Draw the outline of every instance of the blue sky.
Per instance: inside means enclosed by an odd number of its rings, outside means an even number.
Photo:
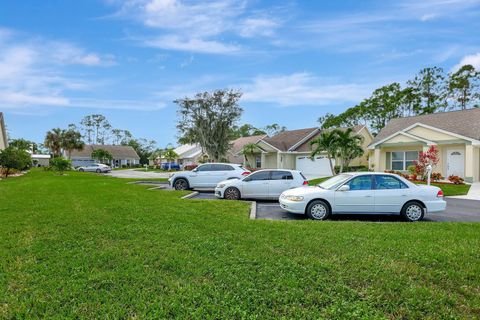
[[[223,0],[201,1],[161,0],[21,0],[3,0],[0,5],[0,111],[4,112],[11,138],[21,137],[41,142],[47,130],[78,122],[85,114],[100,113],[106,115],[114,127],[130,130],[135,136],[157,140],[160,147],[175,141],[176,106],[172,103],[174,99],[217,88],[237,88],[245,92],[241,102],[245,111],[241,121],[261,127],[275,122],[293,129],[315,126],[317,118],[327,112],[338,113],[368,97],[373,88],[395,81],[403,83],[423,67],[440,66],[449,72],[462,62],[480,66],[480,0],[316,1],[245,1]]]

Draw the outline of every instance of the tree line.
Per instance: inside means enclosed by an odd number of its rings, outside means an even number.
[[[458,71],[447,73],[440,67],[434,67],[424,68],[403,86],[396,82],[381,87],[373,91],[370,97],[366,98],[358,104],[337,115],[328,113],[318,119],[321,128],[348,127],[361,124],[367,126],[376,135],[392,118],[404,117],[456,110],[462,110],[479,107],[480,99],[480,73],[471,65],[464,65]]]
[[[59,157],[66,153],[67,158],[71,159],[71,153],[75,150],[82,150],[86,144],[91,144],[104,145],[108,144],[130,146],[136,151],[140,158],[140,164],[147,164],[149,157],[155,149],[156,143],[154,140],[150,140],[143,138],[134,138],[130,131],[122,129],[115,129],[104,115],[98,114],[94,114],[86,116],[80,120],[79,125],[73,124],[69,124],[67,129],[55,128],[47,132],[45,138],[43,145],[49,150],[54,157]],[[104,155],[102,159],[106,159]]]

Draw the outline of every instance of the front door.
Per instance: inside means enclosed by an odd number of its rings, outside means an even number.
[[[464,154],[464,150],[460,149],[448,149],[447,152],[447,177],[451,175],[459,176],[460,177],[464,178],[464,169],[465,163]]]
[[[335,198],[333,211],[340,213],[374,213],[374,193],[372,179],[372,175],[362,175],[352,178],[350,181],[346,183],[351,189],[347,191],[335,191]]]

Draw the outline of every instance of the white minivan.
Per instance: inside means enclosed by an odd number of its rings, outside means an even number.
[[[250,172],[238,164],[222,163],[207,163],[199,166],[191,171],[185,171],[174,173],[168,180],[170,185],[177,190],[184,190],[198,188],[215,188],[220,181],[231,179],[240,179],[250,174]]]

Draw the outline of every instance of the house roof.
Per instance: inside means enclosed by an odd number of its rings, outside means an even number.
[[[385,126],[373,140],[370,146],[394,134],[399,131],[406,129],[416,124],[421,124],[447,131],[462,136],[473,139],[480,140],[480,108],[476,108],[466,110],[446,112],[424,115],[401,118],[393,119]]]
[[[231,144],[230,152],[235,155],[242,151],[243,147],[247,144],[252,143],[257,143],[259,140],[264,139],[268,137],[269,136],[265,134],[263,135],[258,135],[238,138],[232,141]]]
[[[193,158],[201,154],[202,150],[200,145],[198,144],[183,144],[185,145],[181,145],[174,149],[175,153],[177,153],[178,154],[180,159],[187,158]]]
[[[312,128],[293,130],[285,131],[278,134],[270,138],[268,137],[261,140],[282,151],[287,151],[307,137],[309,135],[314,133],[314,132],[320,130],[316,127]]]
[[[263,139],[269,136],[265,135],[260,135],[245,137],[241,137],[236,139],[231,142],[231,147],[229,151],[228,157],[227,157],[229,162],[234,163],[242,164],[244,159],[244,157],[241,153],[242,150],[245,145],[251,143],[256,143],[262,139]]]
[[[4,121],[3,113],[1,111],[0,114],[0,137],[1,137],[3,141],[2,140],[2,145],[5,145],[3,146],[8,147],[8,142],[7,138],[6,127]]]
[[[308,152],[312,151],[311,144],[310,146],[310,141],[311,141],[319,137],[321,133],[322,132],[327,131],[332,129],[325,129],[320,131],[316,134],[310,138],[305,141],[294,150],[294,151],[301,152]],[[366,126],[363,125],[358,125],[351,127],[353,131],[353,132],[358,133]],[[341,130],[345,130],[348,128],[336,128]]]
[[[72,151],[71,158],[90,158],[93,151],[98,149],[102,149],[108,151],[112,155],[114,159],[135,159],[139,160],[140,158],[136,152],[131,146],[116,145],[85,145],[83,149],[79,151],[77,150]]]

